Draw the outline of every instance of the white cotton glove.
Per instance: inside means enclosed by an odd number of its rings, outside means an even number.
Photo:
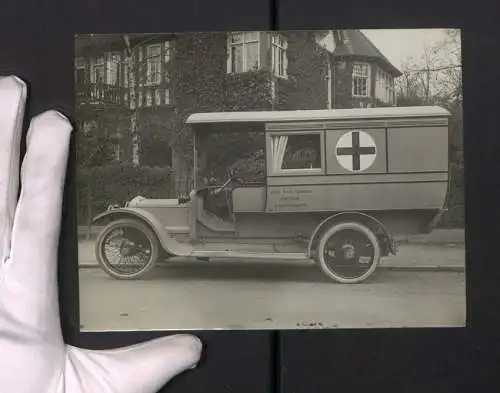
[[[48,111],[34,118],[31,122],[27,138],[27,151],[21,170],[21,194],[18,202],[20,141],[27,87],[19,78],[11,76],[0,79],[0,347],[0,393],[155,393],[173,377],[197,364],[201,353],[201,343],[196,337],[185,335],[172,336],[117,350],[99,351],[84,350],[67,345],[63,342],[60,324],[57,282],[57,257],[63,189],[72,127],[69,121],[57,111]]]

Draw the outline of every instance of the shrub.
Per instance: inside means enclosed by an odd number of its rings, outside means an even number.
[[[114,163],[108,165],[87,169],[80,169],[77,174],[79,215],[80,222],[85,222],[89,219],[89,215],[93,216],[104,210],[111,204],[123,204],[138,195],[151,198],[166,198],[175,197],[173,173],[171,167],[154,167],[142,166],[138,167],[128,164]]]

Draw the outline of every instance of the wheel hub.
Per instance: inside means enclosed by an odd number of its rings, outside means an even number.
[[[362,281],[376,269],[380,256],[380,246],[373,232],[368,228],[358,223],[340,223],[333,227],[323,235],[318,248],[318,260],[324,272],[336,281],[347,283],[356,283]]]
[[[344,244],[342,247],[343,255],[343,259],[347,261],[348,261],[352,260],[356,258],[356,250],[354,246],[350,244]]]
[[[125,257],[131,256],[135,254],[136,252],[137,247],[136,247],[135,243],[131,242],[127,240],[123,240],[120,246],[120,254]]]

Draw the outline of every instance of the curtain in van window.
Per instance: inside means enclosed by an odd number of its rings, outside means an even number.
[[[281,136],[276,136],[272,138],[271,142],[272,152],[272,167],[273,171],[280,171],[282,168],[284,156],[288,139],[288,137],[283,135],[279,135]]]

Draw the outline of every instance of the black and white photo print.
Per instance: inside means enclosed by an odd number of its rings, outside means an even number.
[[[331,30],[205,32],[144,34],[76,35],[75,54],[80,314],[83,331],[124,330],[297,329],[431,327],[463,327],[466,321],[462,63],[460,30],[446,29]]]

